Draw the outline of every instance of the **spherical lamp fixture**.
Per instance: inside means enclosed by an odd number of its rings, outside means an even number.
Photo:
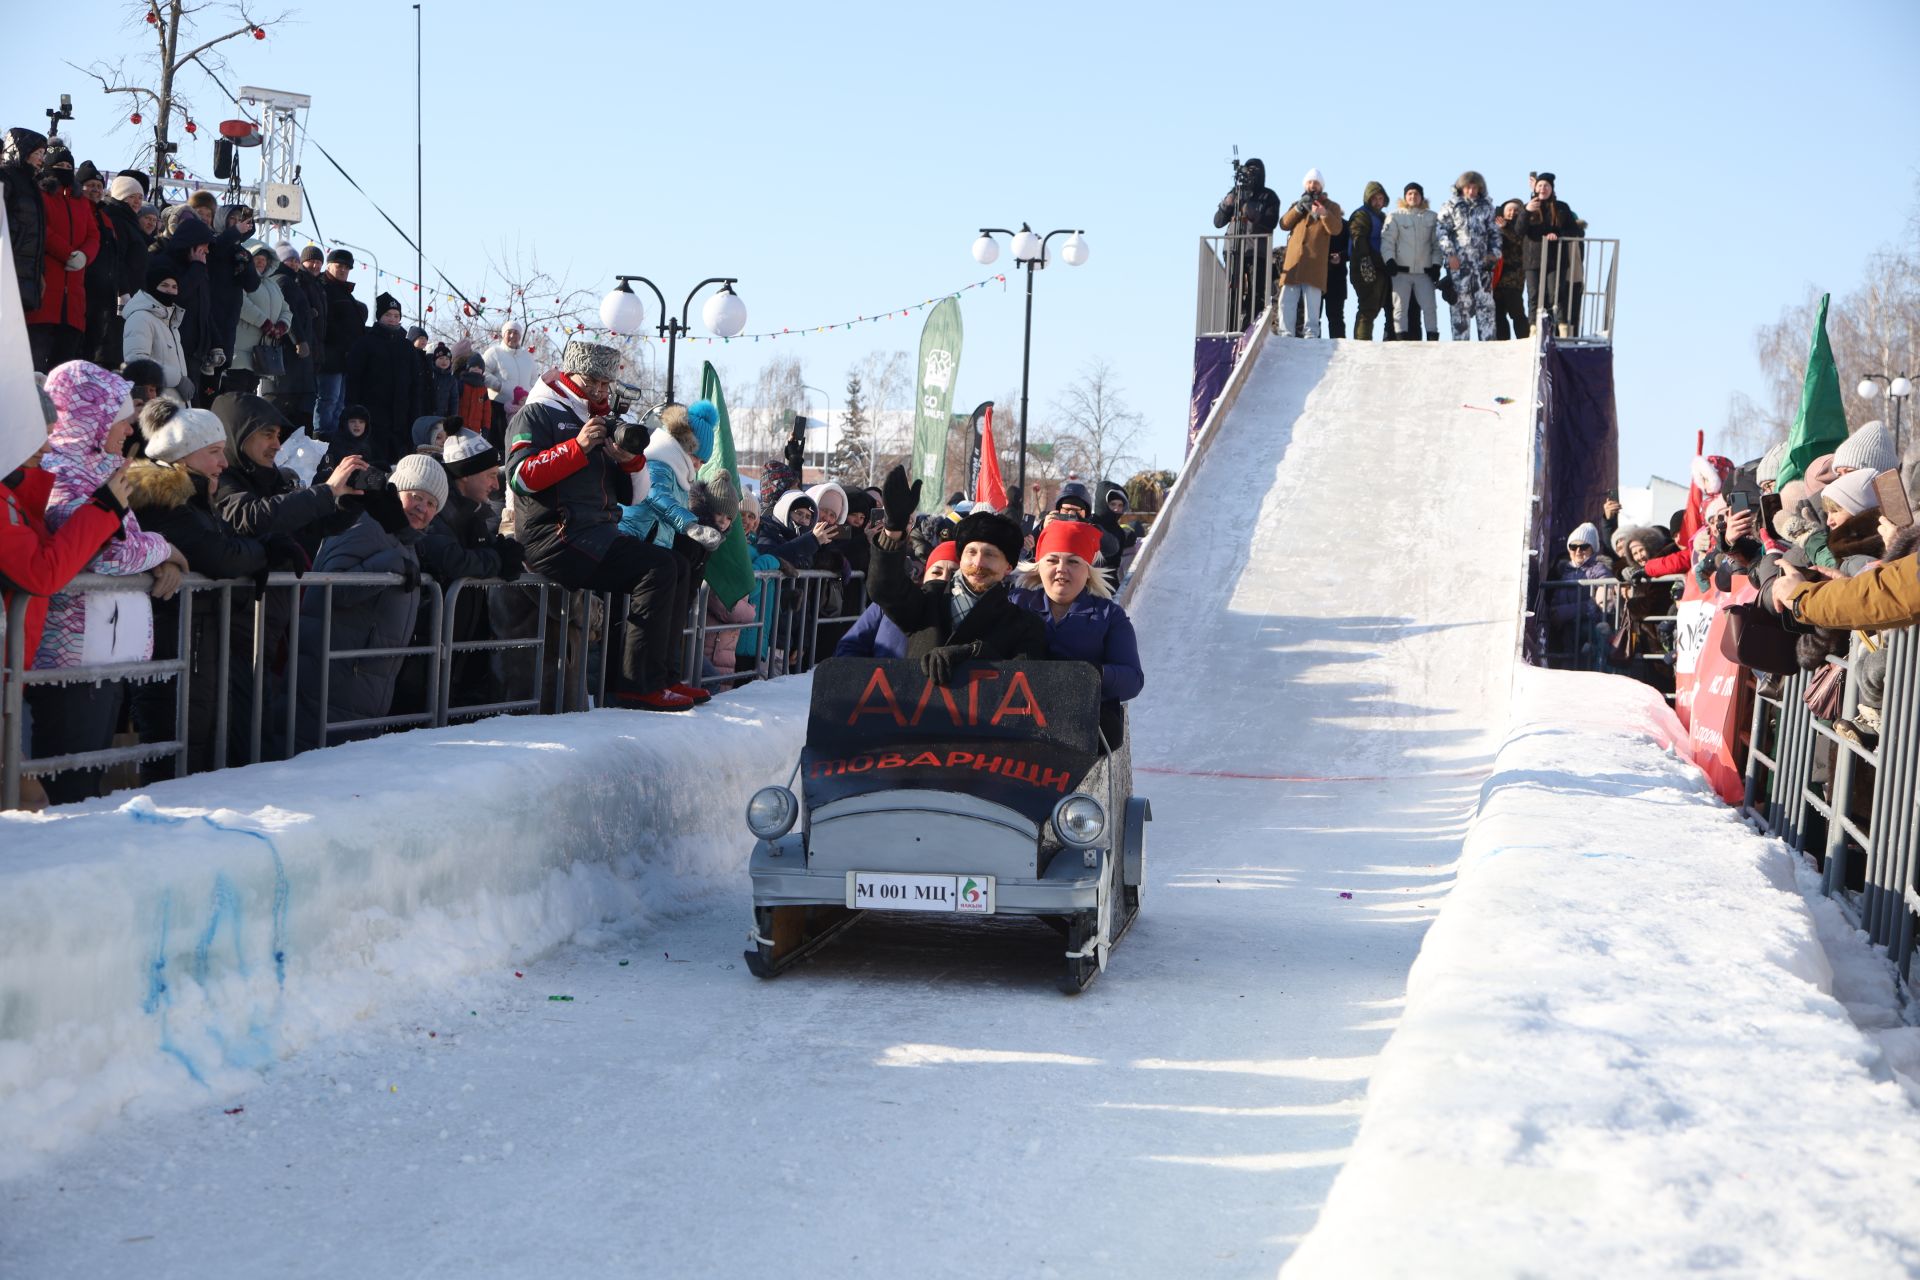
[[[616,289],[604,297],[600,305],[599,313],[603,326],[614,333],[627,336],[640,332],[645,322],[644,301],[630,289],[629,282],[621,281]]]
[[[723,338],[730,338],[742,332],[747,320],[747,310],[744,303],[729,285],[724,285],[720,291],[709,297],[703,305],[702,314],[703,322],[711,333]]]
[[[1000,255],[1000,247],[994,237],[983,232],[972,245],[972,256],[980,265],[993,265]]]
[[[1090,249],[1082,233],[1076,230],[1064,243],[1061,252],[1062,259],[1070,266],[1076,267],[1085,263],[1090,255]]]

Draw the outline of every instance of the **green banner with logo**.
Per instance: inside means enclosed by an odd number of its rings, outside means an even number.
[[[916,373],[916,411],[911,471],[922,483],[920,511],[927,512],[941,508],[945,494],[945,464],[948,438],[951,428],[950,411],[962,347],[962,319],[958,300],[949,296],[933,308],[923,330]]]

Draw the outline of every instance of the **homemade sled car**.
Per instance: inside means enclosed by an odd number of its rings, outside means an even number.
[[[747,823],[756,840],[750,864],[755,918],[746,959],[753,973],[771,978],[818,949],[867,910],[1040,918],[1066,936],[1063,990],[1076,994],[1106,968],[1109,952],[1139,913],[1150,805],[1132,794],[1127,741],[1108,745],[1101,735],[1099,673],[1086,663],[1062,661],[967,664],[947,687],[931,683],[911,661],[832,659],[815,668],[806,741],[793,785],[764,787],[748,802]]]

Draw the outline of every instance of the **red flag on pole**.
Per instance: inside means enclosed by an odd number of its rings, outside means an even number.
[[[988,405],[983,416],[981,447],[981,463],[973,499],[977,503],[985,503],[995,511],[1004,512],[1008,505],[1008,498],[1001,476],[999,460],[992,433],[992,406]]]

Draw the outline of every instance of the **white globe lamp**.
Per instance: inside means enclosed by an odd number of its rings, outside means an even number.
[[[980,265],[991,265],[997,261],[1000,253],[998,242],[990,235],[983,232],[972,245],[972,256]]]
[[[702,308],[703,322],[711,333],[722,338],[730,338],[742,332],[747,320],[747,310],[743,302],[729,285],[707,299]]]
[[[641,331],[645,322],[644,301],[633,292],[626,281],[622,281],[616,289],[604,297],[600,305],[599,313],[603,326],[615,334],[632,335]]]
[[[1910,378],[1903,375],[1892,380],[1888,391],[1892,396],[1903,399],[1912,395],[1913,385]]]
[[[1859,383],[1856,389],[1858,394],[1861,398],[1870,400],[1879,398],[1881,394],[1881,389],[1877,381],[1871,378],[1866,378]]]
[[[1022,230],[1014,237],[1011,248],[1016,262],[1040,260],[1042,249],[1042,239],[1023,224]]]
[[[1090,248],[1084,237],[1079,231],[1075,231],[1064,243],[1061,252],[1062,259],[1070,266],[1076,267],[1085,263],[1090,255]]]

